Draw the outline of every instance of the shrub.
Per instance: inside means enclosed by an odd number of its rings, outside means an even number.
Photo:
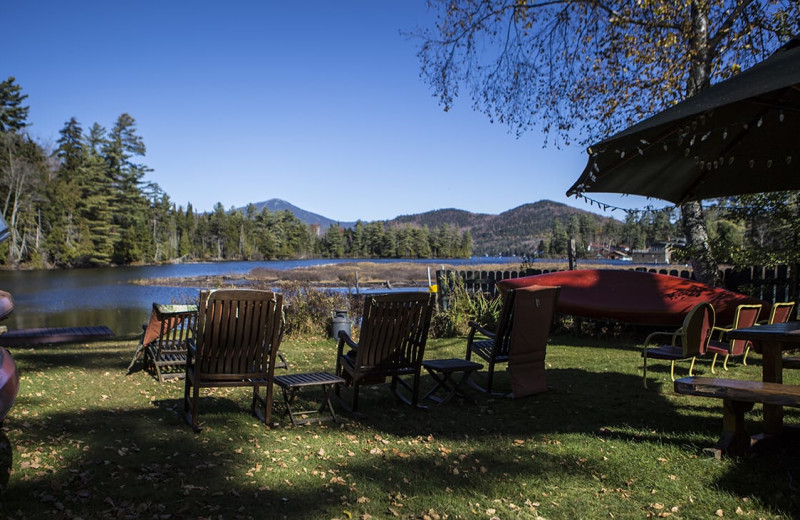
[[[488,330],[495,330],[502,305],[502,297],[492,297],[480,291],[472,292],[467,291],[462,278],[450,274],[447,308],[436,312],[432,321],[430,333],[432,337],[442,338],[468,334],[468,321],[473,320]]]
[[[287,283],[280,291],[284,296],[284,308],[286,325],[285,332],[286,336],[301,337],[317,337],[330,335],[334,310],[345,309],[349,312],[351,320],[358,324],[362,305],[360,297],[336,291],[319,290],[301,283]]]

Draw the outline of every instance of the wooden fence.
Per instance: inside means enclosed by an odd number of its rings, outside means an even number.
[[[721,271],[723,281],[722,286],[729,290],[757,297],[770,302],[796,301],[798,297],[797,266],[782,265],[773,268],[757,267],[735,270],[729,268]],[[548,273],[556,270],[546,270],[530,269],[495,271],[440,270],[436,272],[436,279],[439,295],[438,300],[441,308],[446,309],[457,278],[463,281],[465,289],[469,292],[479,291],[491,297],[497,296],[496,283],[502,280]],[[693,279],[693,272],[688,269],[640,267],[630,267],[631,270],[650,272]]]

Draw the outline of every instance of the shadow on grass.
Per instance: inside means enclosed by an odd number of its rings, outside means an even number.
[[[590,372],[577,369],[551,369],[546,372],[551,391],[520,399],[478,397],[477,405],[456,399],[445,405],[446,413],[434,405],[426,410],[416,410],[399,404],[387,409],[387,399],[392,398],[387,388],[375,387],[362,393],[361,411],[367,414],[358,421],[377,430],[401,437],[432,435],[436,438],[469,439],[475,442],[500,436],[523,439],[557,433],[574,433],[612,440],[674,447],[699,458],[713,458],[703,449],[713,447],[722,431],[722,405],[720,400],[682,397],[670,401],[664,394],[671,392],[668,365],[654,369],[669,388],[659,388],[659,384],[651,383],[649,391],[644,389],[640,377],[616,372]],[[735,495],[755,498],[766,506],[782,510],[794,510],[800,515],[800,446],[788,445],[773,451],[745,458],[733,459],[728,471],[715,485]],[[754,434],[762,427],[760,406],[747,417],[748,431]],[[501,373],[498,380],[498,388],[508,387],[507,376]]]
[[[24,367],[24,372],[32,373],[68,366],[78,369],[87,368],[119,371],[120,367],[120,355],[118,351],[86,346],[81,352],[76,352],[74,347],[70,347],[63,350],[56,348],[49,348],[45,350],[41,348],[31,348],[15,349],[12,354],[17,363]],[[129,354],[133,357],[133,351]]]
[[[85,517],[135,518],[234,517],[243,513],[261,518],[285,518],[289,511],[306,517],[319,506],[319,490],[295,488],[279,482],[274,485],[237,485],[246,469],[257,466],[259,462],[233,450],[227,436],[195,435],[176,413],[168,407],[155,407],[142,411],[87,411],[80,414],[55,414],[40,422],[28,421],[17,427],[25,429],[26,438],[42,437],[48,440],[40,446],[30,440],[16,443],[15,449],[22,454],[21,466],[36,469],[34,473],[26,472],[26,479],[13,479],[2,497],[2,511],[7,517],[36,518],[56,514],[58,518]],[[58,453],[60,470],[44,462],[42,450]],[[12,440],[21,434],[13,425],[7,434]]]

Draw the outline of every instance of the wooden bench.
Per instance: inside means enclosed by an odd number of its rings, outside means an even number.
[[[675,393],[723,399],[723,432],[714,450],[716,456],[720,457],[726,453],[732,455],[743,455],[749,453],[751,446],[751,438],[744,430],[744,414],[752,409],[755,403],[785,406],[800,407],[800,385],[794,385],[715,378],[687,377],[674,381]]]
[[[12,330],[0,335],[0,346],[24,346],[36,344],[48,344],[71,343],[89,341],[94,341],[114,336],[114,332],[108,326],[89,326],[83,327],[39,328]]]

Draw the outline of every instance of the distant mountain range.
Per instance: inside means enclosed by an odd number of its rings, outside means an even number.
[[[549,200],[543,200],[538,202],[525,204],[496,215],[470,212],[457,209],[441,209],[419,214],[399,216],[386,222],[389,226],[416,225],[435,229],[445,225],[450,225],[462,230],[469,229],[473,239],[473,251],[475,255],[493,255],[523,251],[529,252],[535,249],[540,241],[551,236],[558,220],[566,228],[574,216],[585,215],[593,220],[596,227],[602,227],[610,218]],[[289,210],[299,219],[308,224],[319,224],[323,231],[332,225],[339,225],[344,228],[352,228],[356,223],[337,221],[303,209],[281,199],[272,199],[254,204],[259,212],[265,207],[271,212]]]
[[[541,240],[549,239],[558,221],[566,229],[574,216],[586,215],[592,220],[594,229],[601,228],[610,218],[552,201],[543,200],[538,202],[525,204],[496,215],[486,214],[478,214],[456,209],[443,209],[415,215],[400,216],[392,220],[390,224],[401,225],[405,224],[426,225],[430,228],[437,228],[445,223],[463,229],[469,229],[473,239],[473,253],[477,255],[522,254],[535,250]]]

